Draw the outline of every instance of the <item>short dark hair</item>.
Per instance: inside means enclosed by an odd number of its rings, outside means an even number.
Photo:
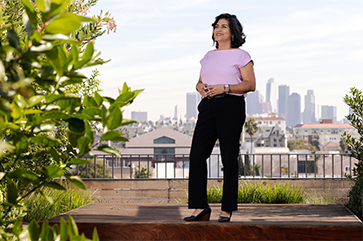
[[[229,23],[230,30],[233,37],[233,41],[231,38],[231,47],[234,48],[238,48],[242,46],[245,42],[246,37],[244,33],[243,32],[243,28],[241,24],[237,18],[236,15],[232,15],[228,13],[222,13],[216,17],[214,22],[212,25],[213,29],[212,38],[215,45],[216,43],[216,47],[218,50],[218,42],[215,40],[214,35],[214,30],[217,23],[220,19],[226,19]]]

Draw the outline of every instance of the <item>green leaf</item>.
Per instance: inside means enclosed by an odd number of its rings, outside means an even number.
[[[136,123],[139,123],[137,121],[129,119],[123,119],[121,123],[121,126],[124,126]]]
[[[80,138],[85,135],[83,134],[85,133],[80,133],[74,132],[69,130],[68,133],[68,139],[73,146],[77,146],[78,144],[77,142],[79,138]]]
[[[91,163],[91,161],[86,159],[76,158],[71,158],[71,160],[69,162],[70,165],[75,165],[84,164]]]
[[[7,100],[0,98],[0,114],[6,115],[11,113],[12,112],[12,108],[10,103]],[[1,62],[0,64],[1,66]]]
[[[22,230],[22,219],[18,219],[14,222],[13,233],[15,236],[19,236]]]
[[[87,136],[82,136],[84,137],[80,137],[77,141],[78,146],[79,150],[79,155],[81,156],[86,153],[88,153],[91,149],[91,139]]]
[[[120,95],[125,93],[130,92],[130,88],[128,87],[126,81],[123,85],[123,87],[121,91],[119,89],[119,93]]]
[[[46,172],[47,176],[51,178],[62,177],[63,175],[63,170],[59,167],[55,165],[50,165],[46,167]]]
[[[45,112],[41,110],[31,109],[27,109],[23,111],[24,115],[28,115],[31,114],[31,115],[35,114],[39,114]]]
[[[37,24],[37,19],[36,14],[34,10],[33,4],[29,1],[31,0],[21,0],[25,8],[25,10],[32,27],[35,29]]]
[[[101,136],[101,142],[106,140],[117,141],[125,142],[129,140],[128,139],[124,137],[122,137],[120,133],[115,131],[109,131],[105,133]]]
[[[103,101],[103,97],[98,94],[98,92],[95,92],[94,94],[94,98],[97,103],[98,107],[100,107]]]
[[[108,112],[106,107],[103,105],[102,105],[101,109],[102,113],[100,114],[102,114],[101,118],[102,116],[102,121],[103,127],[104,129],[107,125],[107,112]]]
[[[43,119],[51,119],[66,120],[70,118],[71,118],[71,116],[60,111],[52,111],[50,112],[49,112],[45,114],[44,113]]]
[[[85,122],[85,126],[86,134],[92,141],[93,139],[92,143],[94,140],[94,133],[91,127],[88,122]]]
[[[28,139],[24,136],[22,136],[16,143],[15,141],[15,145],[17,150],[17,154],[19,155],[23,152],[27,151],[28,147]]]
[[[12,203],[10,204],[14,204],[18,203],[16,201],[18,197],[18,189],[13,181],[9,178],[7,178],[7,184],[8,182],[7,189],[7,202]]]
[[[92,108],[87,108],[82,110],[82,114],[84,114],[94,117],[94,116],[98,116],[101,117],[102,115],[102,110],[97,107],[90,107]]]
[[[91,19],[86,17],[78,16],[78,15],[65,12],[63,12],[63,13],[59,15],[60,16],[50,22],[49,25],[47,25],[45,29],[47,33],[60,34],[68,35],[72,32],[80,28],[81,24],[81,22],[93,22],[95,21]]]
[[[68,218],[68,230],[70,238],[71,241],[73,237],[77,237],[79,235],[77,226],[73,218],[69,215]]]
[[[111,113],[108,117],[107,120],[107,125],[108,129],[112,130],[120,126],[122,119],[122,114],[119,108],[116,107]]]
[[[66,223],[64,219],[62,218],[61,217],[60,224],[60,241],[66,241],[68,238],[68,228]]]
[[[46,96],[46,103],[53,103],[53,102],[58,100],[73,99],[80,99],[80,97],[78,95],[69,93],[65,93],[67,94],[50,94]]]
[[[99,107],[99,106],[95,100],[95,99],[87,95],[85,96],[84,97],[84,102],[83,102],[85,107],[89,108],[94,107]]]
[[[74,132],[79,133],[84,133],[85,129],[85,125],[83,120],[75,118],[71,118],[67,120],[66,120],[69,124],[69,129]]]
[[[42,241],[45,240],[43,241],[49,240],[49,234],[50,228],[48,226],[48,220],[45,220],[42,225],[42,227],[40,237]]]
[[[30,181],[34,183],[39,183],[39,179],[37,175],[30,171],[26,169],[17,169],[7,175],[11,178],[21,179]]]
[[[92,241],[99,241],[99,238],[96,227],[95,226],[93,233]]]
[[[36,221],[33,219],[30,223],[28,227],[29,234],[30,238],[31,241],[38,241],[39,239],[40,233],[40,229]]]
[[[60,11],[64,9],[70,4],[71,0],[53,0],[51,1],[50,14],[53,15],[58,14]]]
[[[29,139],[30,143],[37,144],[42,146],[47,147],[61,146],[63,144],[56,139],[48,136],[34,136],[36,137],[32,137]]]
[[[82,60],[86,62],[85,63],[89,62],[91,59],[93,55],[94,51],[93,43],[91,42],[90,41],[87,45],[82,57]]]
[[[107,145],[102,145],[104,146],[100,146],[97,148],[95,149],[106,153],[108,153],[112,155],[120,157],[121,155],[121,153],[116,149]]]
[[[76,186],[84,190],[86,190],[86,188],[83,182],[80,177],[76,176],[66,176],[68,180]]]
[[[45,96],[43,95],[34,95],[36,96],[32,96],[28,101],[28,108],[30,108],[38,104],[44,99],[45,99]]]
[[[17,33],[13,30],[8,30],[7,33],[7,38],[9,39],[9,43],[14,49],[18,49],[19,43],[19,38]]]
[[[67,190],[67,189],[58,183],[56,182],[47,182],[42,185],[53,188],[59,190]]]

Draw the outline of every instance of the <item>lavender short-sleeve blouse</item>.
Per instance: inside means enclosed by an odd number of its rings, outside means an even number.
[[[241,49],[231,49],[227,50],[214,50],[207,52],[203,59],[200,60],[201,66],[201,79],[204,84],[212,85],[221,84],[227,84],[234,85],[243,82],[243,80],[239,69],[243,67],[248,64],[252,60],[248,52]],[[231,93],[231,94],[240,96],[243,94],[238,94]],[[246,94],[243,95],[246,97]]]

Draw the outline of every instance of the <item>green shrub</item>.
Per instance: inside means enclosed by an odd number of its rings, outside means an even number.
[[[78,176],[82,178],[95,178],[95,173],[94,162],[92,159],[92,162],[88,164],[86,164],[78,165]],[[106,164],[104,165],[103,166],[103,161],[99,160],[97,160],[96,163],[96,178],[111,178],[110,170]],[[76,166],[75,171],[77,171],[77,167]],[[105,167],[105,171],[104,169]]]
[[[24,199],[24,205],[27,209],[26,214],[23,219],[24,222],[29,222],[33,220],[38,221],[42,221],[61,214],[85,205],[93,202],[92,199],[93,194],[87,191],[83,191],[80,189],[70,185],[62,183],[63,186],[66,186],[67,190],[58,190],[47,187],[41,187],[38,191],[33,193]],[[39,193],[43,191],[43,194]]]
[[[346,143],[348,149],[351,153],[350,155],[358,160],[353,169],[353,176],[348,175],[348,177],[353,183],[348,196],[349,200],[347,206],[356,216],[363,220],[363,95],[361,91],[355,88],[350,88],[350,95],[346,95],[344,98],[344,102],[352,108],[353,112],[346,117],[351,123],[352,126],[357,130],[360,137],[356,138],[345,132],[343,135],[344,142]]]

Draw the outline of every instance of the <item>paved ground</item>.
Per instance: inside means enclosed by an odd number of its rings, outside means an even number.
[[[49,219],[50,223],[58,223],[61,217],[67,219],[68,214],[72,215],[82,232],[90,233],[96,226],[102,240],[230,240],[362,240],[363,234],[363,224],[343,206],[336,204],[332,205],[282,204],[240,204],[238,212],[234,212],[230,223],[217,223],[220,210],[220,204],[211,204],[212,210],[211,220],[200,222],[184,222],[182,218],[191,214],[186,205],[170,204],[166,205],[158,204],[90,204],[65,214]]]

